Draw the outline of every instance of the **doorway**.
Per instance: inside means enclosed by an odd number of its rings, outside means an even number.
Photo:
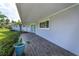
[[[34,24],[32,25],[31,26],[31,32],[35,33],[36,29],[36,25]]]

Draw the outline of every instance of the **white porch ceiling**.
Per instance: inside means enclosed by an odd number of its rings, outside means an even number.
[[[57,12],[58,11],[68,7],[74,4],[75,3],[16,3],[17,8],[19,13],[19,15],[23,23],[31,22],[36,21],[37,21],[42,18],[46,17],[52,14]]]

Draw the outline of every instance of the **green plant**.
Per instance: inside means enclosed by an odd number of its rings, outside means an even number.
[[[5,29],[1,29],[0,27],[0,54],[1,56],[5,56],[12,55],[13,49],[14,51],[13,44],[14,44],[18,41],[19,33],[20,32],[16,32],[8,31],[10,30],[3,28]]]

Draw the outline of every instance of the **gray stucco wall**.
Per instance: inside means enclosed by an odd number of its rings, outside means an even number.
[[[79,6],[77,6],[72,8],[68,10],[67,10],[64,12],[60,13],[55,16],[50,18],[50,29],[48,30],[44,29],[40,29],[38,25],[40,24],[36,23],[37,25],[36,30],[36,34],[40,35],[41,36],[54,43],[66,49],[67,50],[68,50],[77,55],[79,55]]]

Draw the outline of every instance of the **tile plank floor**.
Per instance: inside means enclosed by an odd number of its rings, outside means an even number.
[[[24,33],[19,37],[22,38],[25,43],[28,39],[30,42],[30,44],[28,45],[26,45],[24,54],[26,55],[24,56],[74,56],[76,55],[58,46],[53,43],[52,43],[45,39],[33,33]],[[12,54],[15,55],[15,54],[16,53]]]

